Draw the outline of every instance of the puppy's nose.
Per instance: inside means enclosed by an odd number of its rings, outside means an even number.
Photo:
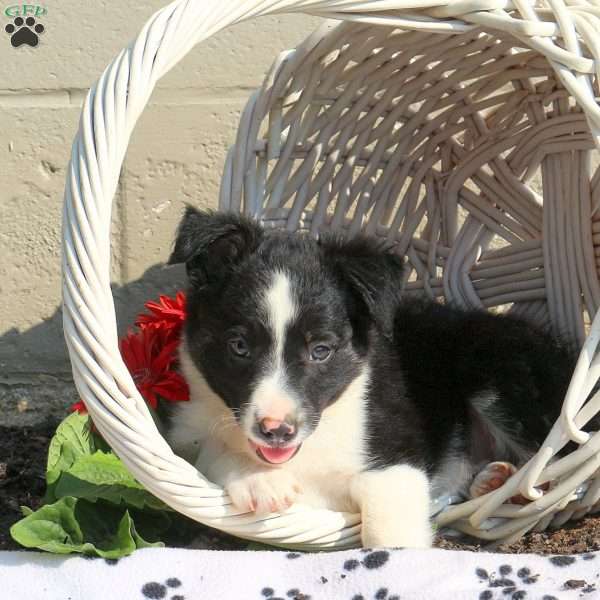
[[[290,442],[296,434],[296,429],[295,425],[286,421],[283,421],[266,417],[259,422],[259,430],[262,437],[267,441],[271,443],[279,443]]]

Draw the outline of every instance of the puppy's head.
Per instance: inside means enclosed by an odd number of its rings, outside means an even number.
[[[369,358],[376,331],[380,337],[392,337],[395,312],[400,299],[403,260],[372,240],[360,237],[347,242],[329,236],[318,240],[296,234],[266,231],[255,222],[238,215],[197,211],[189,207],[180,225],[170,263],[185,263],[189,279],[187,319],[184,332],[186,349],[193,364],[212,389],[232,412],[244,437],[246,450],[259,460],[274,465],[288,461],[299,451],[302,443],[317,427],[322,411],[335,402],[361,373]]]

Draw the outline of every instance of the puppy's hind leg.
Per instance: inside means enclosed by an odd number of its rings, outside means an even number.
[[[502,461],[494,461],[485,466],[475,477],[469,488],[469,493],[471,498],[476,498],[495,490],[502,486],[518,469],[511,463]]]
[[[429,517],[430,500],[428,479],[424,472],[408,465],[397,465],[386,468],[362,472],[354,477],[351,483],[351,495],[361,510],[362,528],[362,543],[364,547],[404,547],[425,548],[431,546],[433,537]]]
[[[495,461],[490,463],[476,475],[469,489],[470,497],[476,498],[491,492],[501,487],[510,477],[516,473],[518,469],[512,463],[501,461]],[[506,503],[524,505],[530,502],[520,494],[516,494],[507,500]],[[552,482],[545,482],[539,486],[539,489],[545,492],[552,488]]]

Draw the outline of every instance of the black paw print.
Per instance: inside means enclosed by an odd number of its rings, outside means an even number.
[[[553,556],[548,559],[554,566],[559,567],[564,567],[572,565],[576,561],[576,557],[568,555],[556,555],[558,556]]]
[[[370,570],[380,568],[388,562],[390,555],[389,551],[381,550],[374,551],[366,550],[363,560],[349,559],[345,561],[343,567],[345,571],[353,571],[362,566]]]
[[[169,588],[174,589],[181,587],[182,583],[178,578],[173,577],[166,580],[164,584],[156,582],[151,582],[144,584],[141,590],[144,598],[151,600],[161,600],[167,598],[169,592]],[[176,594],[172,596],[171,595],[169,600],[185,600],[184,596],[180,594]]]
[[[13,22],[6,25],[5,30],[7,34],[11,35],[10,41],[13,47],[18,47],[25,44],[35,48],[39,42],[39,34],[42,34],[45,30],[44,26],[40,23],[36,24],[36,20],[32,17],[28,17],[25,20],[21,17],[16,17]]]
[[[303,593],[297,588],[293,588],[287,591],[285,597],[276,596],[274,588],[266,587],[261,590],[261,594],[262,598],[269,600],[311,600],[311,596]]]
[[[563,586],[562,586],[564,590],[580,590],[580,598],[585,594],[592,593],[596,591],[596,583],[589,583],[584,580],[571,579],[564,582]]]
[[[389,590],[386,588],[381,588],[373,595],[373,600],[400,600],[400,596],[396,594],[389,595]],[[366,600],[362,594],[357,594],[352,597],[352,600]]]
[[[475,571],[476,576],[482,581],[487,583],[488,589],[483,590],[479,596],[479,600],[492,600],[495,596],[494,592],[496,589],[501,593],[501,597],[512,600],[523,600],[528,597],[526,589],[517,589],[523,585],[530,585],[535,584],[539,578],[539,574],[532,574],[528,567],[522,567],[516,571],[516,578],[511,565],[506,564],[499,566],[498,575],[488,573],[484,568],[477,568]]]

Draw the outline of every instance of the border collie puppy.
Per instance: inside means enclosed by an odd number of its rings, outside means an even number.
[[[237,510],[262,513],[281,511],[295,502],[342,511],[361,511],[364,546],[427,547],[433,542],[429,516],[430,494],[464,491],[482,466],[494,460],[522,464],[534,453],[558,414],[574,363],[570,353],[555,340],[520,319],[477,311],[466,312],[431,302],[418,302],[402,298],[403,259],[374,239],[359,237],[347,241],[334,237],[313,238],[295,233],[264,230],[258,223],[238,215],[197,211],[189,206],[180,225],[170,263],[186,263],[189,281],[188,310],[181,347],[181,366],[191,389],[191,400],[176,407],[168,437],[177,453],[194,461],[202,473],[225,488]]]

